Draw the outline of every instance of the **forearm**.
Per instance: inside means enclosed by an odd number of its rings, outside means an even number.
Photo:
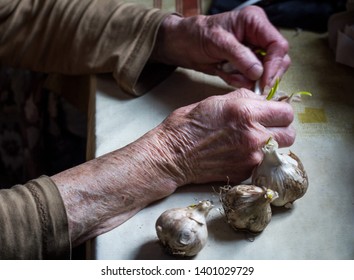
[[[88,239],[108,231],[121,224],[149,204],[174,192],[176,187],[183,184],[181,180],[183,171],[177,169],[174,159],[164,151],[165,149],[155,129],[137,141],[119,150],[112,152],[56,175],[52,177],[62,195],[68,215],[71,238],[74,246],[79,244]]]
[[[192,183],[202,183],[229,180],[236,183],[246,180],[262,158],[261,148],[271,135],[282,147],[292,145],[296,134],[290,125],[293,120],[293,111],[291,105],[285,102],[268,101],[252,92],[243,89],[225,95],[211,97],[200,102],[177,109],[158,126],[134,142],[125,147],[53,176],[50,181],[47,177],[44,185],[37,185],[38,192],[29,191],[24,188],[26,192],[18,197],[22,207],[13,206],[8,198],[15,195],[16,190],[0,191],[0,224],[8,223],[14,217],[11,227],[12,232],[22,231],[26,228],[37,229],[38,233],[30,236],[27,243],[15,244],[17,236],[1,231],[0,242],[10,251],[12,256],[16,256],[16,249],[24,245],[28,253],[37,257],[44,257],[39,254],[43,251],[55,255],[68,248],[68,227],[71,241],[74,246],[118,226],[147,205],[173,193],[177,187]],[[53,241],[49,251],[35,246],[36,251],[31,251],[31,244],[42,243],[49,238]],[[37,217],[44,212],[48,214],[48,218],[42,219],[40,224]],[[12,238],[9,243],[6,237]],[[30,219],[37,220],[34,224]]]

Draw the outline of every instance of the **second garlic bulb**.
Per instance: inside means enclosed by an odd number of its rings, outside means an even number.
[[[227,220],[231,227],[236,230],[245,230],[254,233],[259,233],[263,231],[270,222],[272,214],[270,204],[273,200],[277,198],[277,193],[269,189],[259,187],[252,185],[239,185],[232,187],[225,187],[221,188],[220,196]]]

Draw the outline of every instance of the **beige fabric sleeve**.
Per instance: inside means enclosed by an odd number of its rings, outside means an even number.
[[[70,241],[68,229],[68,223],[64,205],[58,190],[52,180],[48,177],[42,176],[23,185],[17,185],[9,189],[0,189],[0,259],[70,259]]]
[[[143,6],[114,0],[0,0],[0,60],[3,65],[15,67],[19,67],[41,72],[67,74],[71,75],[113,72],[114,77],[123,90],[138,95],[142,94],[164,78],[173,71],[174,67],[160,65],[146,64],[153,49],[159,25],[167,14],[157,9],[148,9]]]

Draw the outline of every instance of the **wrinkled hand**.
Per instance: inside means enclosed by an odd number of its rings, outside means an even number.
[[[293,144],[295,133],[290,125],[293,119],[292,107],[287,102],[270,101],[246,89],[241,89],[225,95],[211,97],[202,101],[176,110],[159,125],[129,145],[62,172],[51,177],[61,194],[67,213],[71,239],[74,246],[114,228],[124,222],[150,203],[172,194],[179,187],[190,183],[225,182],[229,179],[234,184],[249,178],[253,169],[263,157],[261,148],[272,135],[281,147]]]
[[[238,183],[249,178],[254,167],[259,164],[263,156],[261,149],[271,135],[282,147],[291,145],[295,138],[295,132],[291,125],[293,118],[293,111],[291,106],[285,102],[267,101],[263,96],[259,96],[246,89],[240,89],[223,96],[214,96],[198,103],[177,109],[153,132],[158,136],[160,150],[159,155],[173,161],[175,168],[166,168],[170,171],[174,169],[173,173],[179,186],[190,183],[202,183],[216,181],[226,181],[228,177],[232,182]]]
[[[152,57],[166,63],[180,66],[219,76],[229,84],[238,87],[252,88],[255,81],[261,79],[261,87],[270,86],[274,84],[276,78],[282,76],[290,65],[290,59],[288,55],[288,43],[270,22],[262,9],[255,6],[250,6],[238,11],[234,11],[211,16],[198,16],[186,18],[182,18],[175,16],[170,16],[165,19],[159,31],[157,43]],[[226,73],[220,69],[220,64],[227,62],[231,63],[237,71],[230,73]],[[266,56],[261,59],[254,54],[255,49],[261,49],[266,51]]]

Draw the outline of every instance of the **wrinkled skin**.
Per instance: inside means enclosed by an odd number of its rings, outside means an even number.
[[[295,136],[294,130],[290,125],[293,119],[293,111],[291,105],[284,102],[268,101],[245,88],[223,96],[214,96],[202,101],[176,110],[163,122],[155,128],[127,146],[52,177],[58,186],[67,209],[72,236],[75,245],[116,227],[152,202],[172,194],[177,188],[189,183],[200,183],[218,181],[226,182],[229,177],[231,182],[238,183],[250,176],[253,168],[262,160],[261,148],[271,135],[282,146],[287,146],[293,143]]]
[[[223,182],[229,181],[236,184],[248,178],[251,174],[252,170],[262,159],[261,148],[271,136],[282,146],[289,146],[294,142],[295,133],[291,125],[293,118],[293,111],[290,105],[284,102],[266,101],[264,97],[244,88],[222,96],[214,96],[202,101],[176,110],[166,120],[134,142],[121,149],[112,152],[73,168],[52,176],[61,194],[68,214],[70,235],[74,246],[118,226],[152,202],[172,194],[177,188],[190,183]],[[271,84],[285,72],[290,62],[287,42],[268,21],[263,11],[256,7],[248,7],[239,12],[233,12],[207,17],[203,15],[184,19],[174,15],[166,17],[159,30],[156,44],[150,59],[154,61],[190,68],[210,74],[218,75],[232,85],[251,88],[256,80],[261,79],[263,86]],[[238,70],[234,73],[224,73],[218,69],[218,65],[226,61],[231,61]],[[248,47],[249,45],[266,50],[267,54],[261,62]]]
[[[178,109],[159,126],[161,137],[166,139],[161,140],[176,159],[176,164],[184,173],[177,176],[185,179],[180,184],[195,183],[203,183],[213,181],[225,181],[228,177],[231,181],[239,182],[248,178],[251,174],[252,169],[259,163],[262,158],[261,148],[271,135],[276,138],[281,146],[288,146],[293,143],[295,135],[294,129],[290,125],[293,119],[293,112],[290,105],[278,102],[266,101],[261,97],[245,89],[241,89],[224,96],[215,96],[198,103]]]
[[[189,183],[199,183],[229,180],[237,183],[249,177],[252,170],[262,159],[261,148],[271,135],[282,147],[293,144],[295,134],[290,125],[293,118],[293,112],[290,105],[282,102],[266,101],[252,92],[241,89],[227,95],[211,97],[203,101],[176,110],[160,125],[125,147],[51,176],[61,195],[66,211],[71,242],[75,246],[91,238],[117,227],[152,202],[172,194],[177,188]],[[119,37],[119,31],[126,29],[126,24],[138,20],[137,26],[145,21],[147,13],[143,12],[143,19],[135,14],[124,23],[114,20],[121,15],[117,10],[119,5],[116,0],[96,1],[91,0],[61,1],[5,1],[1,8],[3,33],[1,38],[15,48],[0,48],[6,50],[2,58],[7,66],[21,67],[48,73],[83,74],[115,72],[122,58],[113,46],[130,44],[130,38],[123,36],[128,42]],[[232,12],[211,16],[200,16],[184,18],[173,15],[166,16],[160,26],[161,15],[154,19],[146,38],[142,41],[149,45],[145,47],[152,50],[151,56],[143,52],[142,62],[156,62],[184,67],[219,76],[228,83],[237,87],[252,88],[256,80],[261,80],[261,86],[272,85],[276,77],[281,77],[290,64],[287,42],[269,22],[261,8],[249,7],[239,12]],[[68,36],[55,36],[55,41],[45,35],[57,34],[62,27],[69,34],[78,34],[73,42],[67,40]],[[105,41],[114,40],[106,47],[101,41],[92,51],[89,45],[95,43],[101,32],[105,32]],[[220,63],[231,62],[236,69],[231,74],[220,71]],[[257,58],[253,51],[259,48],[264,49],[268,54],[262,59]],[[70,61],[58,59],[56,52],[68,51],[66,56]],[[7,24],[14,26],[12,31],[6,29]],[[17,31],[24,36],[15,37]],[[101,27],[90,28],[93,24]],[[64,49],[57,46],[70,46]],[[22,224],[18,227],[30,227]],[[120,78],[124,73],[117,73]],[[19,40],[26,37],[25,42]]]
[[[281,77],[290,65],[290,58],[288,54],[288,43],[270,22],[262,9],[255,6],[250,6],[241,10],[210,16],[199,15],[194,17],[182,18],[175,16],[168,17],[163,23],[159,35],[153,58],[159,61],[192,69],[206,73],[219,76],[229,84],[238,87],[252,88],[255,81],[261,79],[261,87],[272,86],[277,77]],[[217,65],[223,62],[231,62],[237,70],[229,74],[221,71]],[[266,51],[266,56],[261,59],[253,53],[257,48]]]

